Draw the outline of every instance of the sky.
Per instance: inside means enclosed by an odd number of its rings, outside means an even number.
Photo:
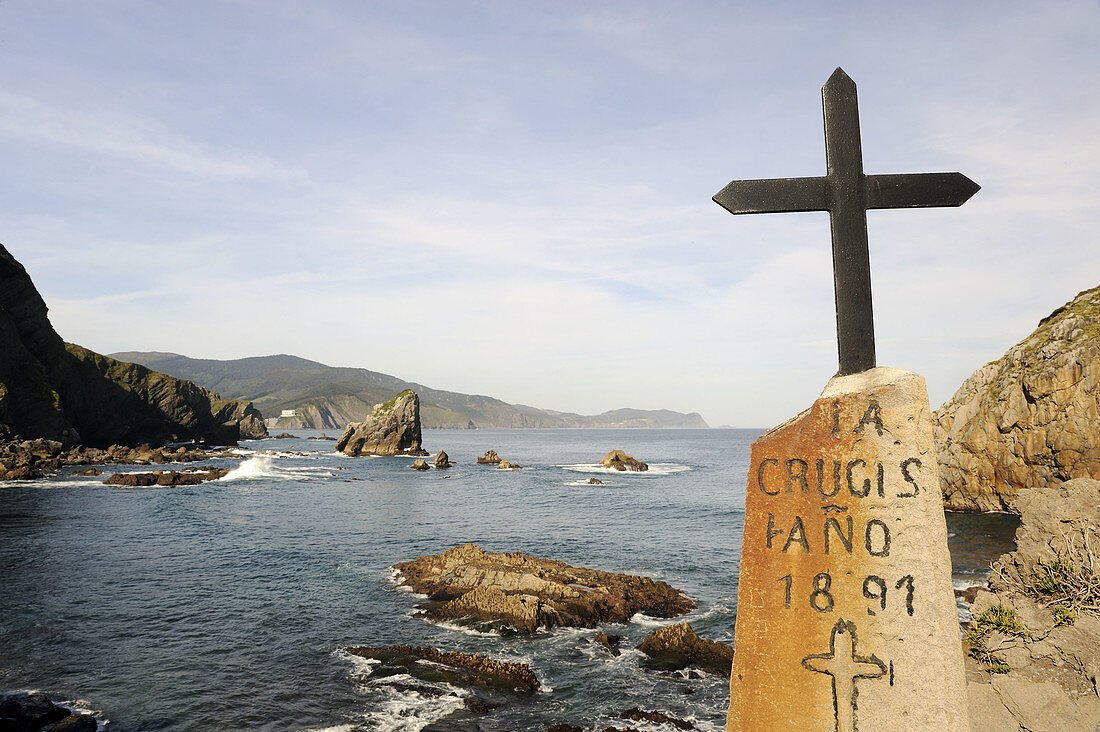
[[[61,337],[100,352],[155,350],[221,360],[286,352],[332,365],[368,368],[441,389],[490,395],[514,403],[591,414],[622,407],[700,412],[712,426],[768,427],[808,407],[837,369],[828,213],[731,216],[710,199],[731,180],[825,174],[820,87],[839,65],[857,82],[866,173],[962,171],[983,189],[961,208],[871,211],[868,221],[878,363],[923,374],[934,409],[968,376],[1030,333],[1043,316],[1100,280],[1100,93],[1100,2],[1040,2],[550,2],[122,1],[0,0],[0,240],[33,277]]]

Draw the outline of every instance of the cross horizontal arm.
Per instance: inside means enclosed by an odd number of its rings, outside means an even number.
[[[865,177],[865,204],[868,209],[880,209],[926,207],[958,207],[979,191],[981,187],[960,172],[941,173],[870,175]]]
[[[787,212],[822,211],[828,210],[828,203],[826,195],[826,177],[797,178],[733,181],[713,197],[713,200],[733,214]]]

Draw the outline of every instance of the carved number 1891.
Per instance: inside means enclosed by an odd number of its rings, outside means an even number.
[[[813,576],[812,589],[809,596],[809,604],[817,612],[825,613],[833,611],[835,603],[831,590],[832,580],[829,572],[822,572]],[[876,601],[867,610],[868,615],[874,616],[879,612],[885,611],[887,606],[887,581],[875,575],[868,575],[862,583],[863,594],[865,598]],[[905,588],[905,610],[910,617],[915,613],[913,604],[915,589],[913,575],[906,575],[896,582],[893,589],[898,590]],[[778,579],[784,583],[784,607],[788,610],[791,606],[793,582],[793,576],[789,574]]]

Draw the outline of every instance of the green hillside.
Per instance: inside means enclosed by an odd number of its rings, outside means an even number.
[[[374,405],[385,401],[404,389],[414,389],[420,396],[422,421],[425,428],[500,428],[621,427],[704,428],[708,426],[698,413],[684,414],[667,410],[620,409],[593,416],[544,410],[522,405],[512,405],[491,397],[438,390],[365,369],[333,367],[291,355],[278,355],[229,360],[195,359],[173,353],[151,352],[122,352],[111,355],[116,359],[141,364],[161,372],[193,381],[226,397],[251,401],[267,419],[278,417],[283,410],[297,410],[298,417],[283,418],[273,425],[274,429],[314,428],[319,429],[339,429],[349,422],[365,419]]]

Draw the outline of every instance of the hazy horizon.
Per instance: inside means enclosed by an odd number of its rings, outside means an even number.
[[[295,2],[239,0],[168,5],[122,0],[92,4],[0,2],[0,241],[29,270],[62,337],[102,353],[155,350],[218,360],[284,352],[335,366],[366,368],[436,388],[586,415],[623,407],[698,412],[712,425],[771,427],[808,406],[837,369],[828,215],[815,213],[733,217],[709,199],[732,179],[824,175],[820,87],[838,65],[858,84],[865,172],[962,171],[983,189],[962,208],[872,211],[868,220],[878,363],[924,374],[935,409],[969,376],[1031,332],[1043,316],[1100,281],[1097,253],[1100,102],[1091,91],[1100,73],[1100,5],[1094,2],[924,4],[682,3]]]

